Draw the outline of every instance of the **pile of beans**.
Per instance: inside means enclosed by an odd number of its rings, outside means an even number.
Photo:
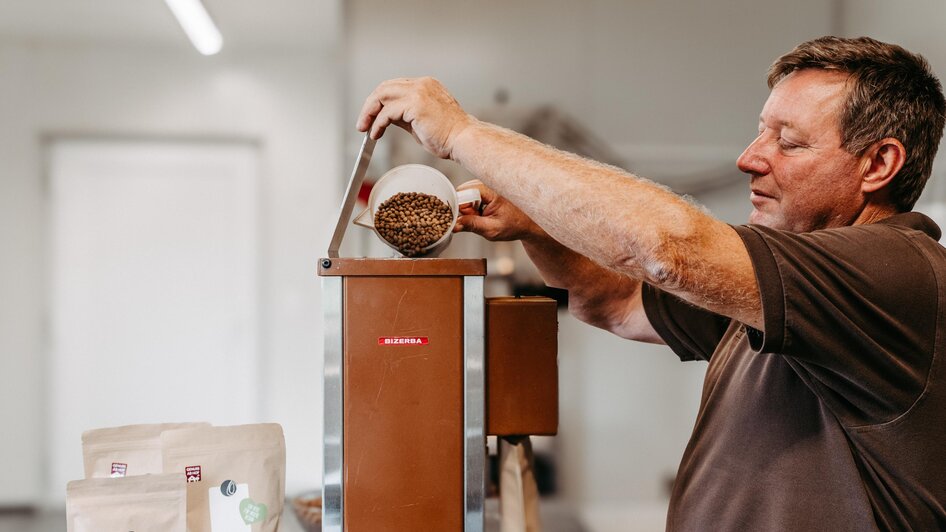
[[[421,254],[426,247],[436,242],[449,230],[453,218],[451,207],[435,196],[416,192],[401,192],[384,201],[376,210],[374,222],[375,228],[381,236],[395,247],[405,256],[409,257]]]

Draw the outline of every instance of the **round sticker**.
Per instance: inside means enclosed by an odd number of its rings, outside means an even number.
[[[220,489],[223,495],[229,497],[235,494],[237,490],[236,484],[231,480],[226,480],[221,484]]]

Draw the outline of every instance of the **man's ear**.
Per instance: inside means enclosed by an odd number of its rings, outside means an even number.
[[[888,137],[880,140],[873,144],[862,156],[863,171],[862,178],[862,191],[866,194],[877,192],[887,186],[904,165],[906,157],[906,150],[902,143],[896,139]]]

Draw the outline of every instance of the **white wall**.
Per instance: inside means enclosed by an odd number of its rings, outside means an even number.
[[[735,0],[695,2],[689,0],[587,1],[548,0],[457,2],[355,0],[347,2],[351,105],[348,114],[353,117],[365,97],[378,82],[391,77],[430,75],[440,78],[469,111],[491,106],[496,89],[508,89],[511,105],[554,104],[584,122],[600,136],[647,158],[657,151],[663,158],[700,156],[720,160],[720,151],[740,149],[753,134],[758,113],[767,94],[764,74],[772,60],[802,40],[829,33],[835,17],[833,1],[809,0],[790,2]],[[684,145],[688,152],[672,151]]]
[[[925,57],[942,83],[946,82],[946,35],[942,30],[946,19],[946,4],[936,0],[906,0],[893,4],[877,0],[845,0],[841,28],[845,36],[867,35],[877,39],[898,44]],[[944,160],[944,142],[941,142],[937,158],[934,164],[934,173],[916,209],[930,215],[942,226],[946,227],[946,167]]]
[[[324,254],[337,211],[342,176],[338,62],[335,50],[274,50],[204,57],[187,48],[103,47],[92,45],[44,45],[0,42],[0,291],[0,405],[0,426],[4,426],[0,452],[0,504],[34,503],[44,491],[44,384],[46,277],[45,271],[46,221],[41,138],[55,133],[179,137],[247,138],[259,141],[263,156],[261,217],[261,357],[264,361],[262,418],[283,424],[288,444],[289,492],[317,486],[321,483],[321,309],[316,266],[318,257]]]
[[[491,107],[496,89],[507,88],[513,108],[552,103],[574,117],[625,155],[632,169],[652,179],[685,183],[704,176],[733,175],[732,184],[705,196],[710,208],[728,222],[743,222],[749,210],[747,192],[733,162],[754,134],[758,115],[766,96],[765,71],[775,58],[803,40],[831,32],[837,17],[835,1],[807,0],[788,2],[737,0],[707,2],[646,0],[632,2],[547,0],[460,2],[353,0],[346,3],[349,95],[348,116],[354,118],[363,99],[379,81],[394,77],[429,75],[439,78],[472,113]],[[563,316],[560,325],[561,425],[557,441],[562,492],[566,499],[584,508],[610,507],[627,508],[630,501],[662,501],[667,477],[674,474],[695,417],[705,364],[682,364],[665,348],[632,344]],[[619,529],[631,529],[634,517],[618,517]],[[593,523],[593,510],[583,513]]]
[[[903,0],[896,3],[884,2],[880,0],[843,0],[844,9],[840,28],[843,35],[851,37],[865,35],[884,41],[896,43],[912,51],[923,55],[942,79],[942,73],[946,72],[946,36],[943,31],[943,25],[946,18],[946,8],[940,0]]]

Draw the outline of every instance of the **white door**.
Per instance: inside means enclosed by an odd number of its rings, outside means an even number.
[[[48,374],[49,426],[47,434],[51,501],[63,500],[66,481],[83,477],[80,436],[87,429],[136,423],[208,421],[218,425],[258,422],[259,364],[257,357],[257,220],[258,152],[251,143],[83,140],[61,140],[51,143],[49,153],[51,236],[50,262],[51,288],[51,341]]]

